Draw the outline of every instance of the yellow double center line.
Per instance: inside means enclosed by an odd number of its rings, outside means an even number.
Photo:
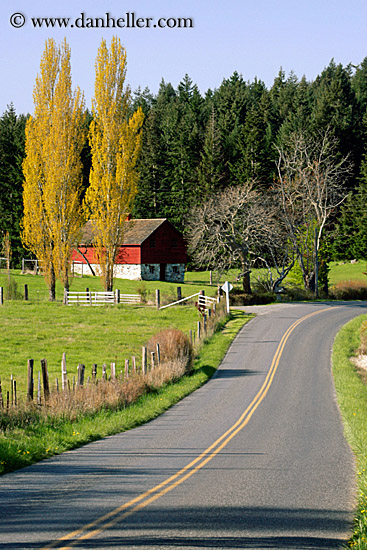
[[[117,508],[75,531],[69,533],[40,550],[50,550],[55,547],[61,550],[68,550],[78,545],[79,541],[84,541],[97,536],[104,531],[149,505],[187,480],[207,464],[247,425],[257,408],[266,396],[275,376],[283,350],[290,335],[297,326],[305,320],[315,315],[336,308],[326,308],[306,315],[293,323],[284,334],[279,344],[264,382],[257,394],[244,412],[234,424],[211,445],[190,463],[166,480]],[[69,541],[66,545],[62,546],[65,541]]]

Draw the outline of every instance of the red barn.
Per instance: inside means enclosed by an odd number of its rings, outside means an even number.
[[[126,221],[124,240],[117,255],[114,273],[114,277],[138,280],[158,280],[174,282],[183,282],[187,258],[186,245],[182,235],[166,218],[161,219],[135,219]],[[92,274],[87,262],[89,262],[93,270],[99,272],[93,243],[93,235],[91,221],[84,226],[81,242],[78,248],[73,251],[72,258],[74,272],[81,272],[85,274]]]

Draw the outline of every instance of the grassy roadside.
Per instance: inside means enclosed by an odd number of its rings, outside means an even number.
[[[74,421],[51,421],[46,419],[42,422],[0,434],[0,474],[12,471],[48,457],[82,445],[95,440],[133,428],[156,417],[184,397],[205,383],[213,374],[223,358],[230,344],[240,329],[252,317],[236,310],[220,331],[216,332],[209,340],[205,341],[195,361],[193,373],[189,376],[184,377],[176,383],[167,385],[156,392],[143,396],[139,401],[123,410],[114,411],[103,410],[91,416],[85,416]]]
[[[350,357],[354,356],[360,343],[359,336],[359,329],[362,323],[366,319],[367,315],[363,315],[354,319],[342,328],[336,337],[333,349],[333,372],[338,402],[344,424],[346,437],[356,457],[357,465],[357,477],[358,497],[357,508],[354,525],[354,531],[347,547],[361,550],[367,548],[367,425],[366,421],[367,415],[367,389],[356,369],[350,361]]]

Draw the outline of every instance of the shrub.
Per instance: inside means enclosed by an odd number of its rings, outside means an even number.
[[[148,296],[148,290],[144,282],[138,286],[136,290],[139,295],[141,299],[141,303],[144,304],[148,303],[147,302]]]
[[[288,285],[283,289],[285,289],[284,296],[284,301],[299,301],[312,300],[315,298],[314,293],[299,286],[295,285]]]
[[[173,368],[177,368],[182,374],[190,372],[192,367],[193,355],[192,346],[188,337],[181,331],[177,329],[165,329],[154,335],[149,341],[147,345],[148,353],[156,352],[157,347],[157,343],[159,344],[161,364],[169,365]]]
[[[230,301],[231,305],[262,305],[272,303],[276,301],[276,294],[273,292],[256,292],[252,294],[248,294],[244,293],[242,289],[236,289],[232,290],[230,294]]]
[[[4,294],[5,298],[8,300],[16,300],[21,299],[21,295],[17,287],[17,283],[13,276],[9,274],[5,283]]]

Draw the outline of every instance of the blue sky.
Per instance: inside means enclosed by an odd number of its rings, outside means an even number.
[[[162,78],[176,87],[187,72],[202,92],[219,87],[223,79],[230,77],[236,70],[245,80],[262,79],[269,88],[282,66],[287,75],[292,71],[300,78],[304,75],[312,81],[334,57],[337,63],[358,65],[367,55],[367,0],[317,0],[224,0],[48,0],[0,0],[0,23],[1,63],[0,112],[12,101],[18,113],[33,112],[32,92],[46,38],[52,37],[59,43],[66,37],[72,52],[73,86],[78,85],[85,93],[87,106],[90,106],[94,82],[94,63],[98,47],[103,37],[108,41],[114,35],[119,36],[127,51],[128,60],[127,79],[133,89],[147,86],[156,94]],[[115,19],[126,18],[126,13],[135,13],[137,17],[158,19],[184,17],[193,19],[194,28],[83,28],[34,28],[30,19],[42,17],[69,17],[71,23],[83,13],[88,18],[104,17],[107,12]],[[25,15],[25,24],[20,28],[11,27],[10,18],[15,12]]]

